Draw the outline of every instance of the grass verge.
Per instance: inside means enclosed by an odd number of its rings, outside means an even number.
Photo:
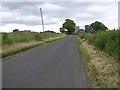
[[[35,44],[24,45],[23,47],[19,47],[18,45],[18,48],[16,48],[9,50],[4,51],[6,50],[3,50],[2,54],[2,58],[7,58],[5,57],[11,56],[15,54],[16,54],[29,49],[32,48],[36,47],[40,45],[43,45],[47,43],[55,41],[64,37],[63,35],[62,37],[58,37],[54,38],[44,39],[43,41],[39,42],[38,42]]]
[[[80,39],[76,34],[76,39],[79,47],[80,55],[82,59],[84,64],[85,64],[85,68],[87,73],[87,77],[89,80],[88,79],[90,86],[92,86],[91,79],[88,75],[89,75],[89,69],[88,71],[89,66],[87,65],[90,61],[90,56],[87,54],[86,53],[84,49],[80,46],[81,42],[80,43]]]
[[[88,77],[92,84],[92,87],[95,88],[118,88],[118,64],[117,60],[112,60],[113,58],[104,52],[99,50],[92,45],[91,45],[88,43],[87,42],[85,39],[82,39],[77,36],[79,42],[80,48],[80,53],[86,65]]]
[[[78,37],[79,36],[82,38],[86,39],[89,43],[93,45],[97,48],[104,51],[109,54],[113,57],[118,60],[120,60],[120,30],[111,30],[113,31],[109,30],[111,31],[103,31],[99,32],[92,34],[94,33],[88,33],[82,32],[78,33]]]

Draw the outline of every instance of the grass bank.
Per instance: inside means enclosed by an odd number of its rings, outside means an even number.
[[[108,54],[105,52],[98,49],[94,46],[91,44],[86,40],[77,36],[77,38],[79,42],[80,48],[80,52],[84,61],[86,65],[87,73],[90,81],[91,81],[93,89],[94,88],[118,88],[118,61],[116,60]]]
[[[5,39],[3,39],[2,52],[1,57],[3,58],[16,54],[29,49],[35,47],[39,46],[40,45],[46,44],[46,43],[54,41],[59,39],[65,36],[65,34],[48,33],[25,33],[21,32],[23,33],[5,33],[6,36],[7,34],[7,38]],[[13,41],[12,43],[9,41]],[[4,37],[4,33],[3,36]],[[23,38],[22,36],[23,34]]]
[[[11,33],[2,33],[2,45],[5,46],[3,45],[8,45],[21,42],[28,42],[33,40],[38,41],[42,41],[44,39],[48,39],[52,37],[52,38],[57,37],[63,35],[59,33],[42,32],[41,33],[33,32],[13,32]]]
[[[88,42],[96,47],[101,50],[105,51],[106,52],[113,57],[118,60],[120,60],[120,30],[113,30],[111,31],[104,31],[92,34],[90,33],[85,33],[83,32],[82,34],[82,32],[78,34],[78,36],[87,40],[88,40]]]

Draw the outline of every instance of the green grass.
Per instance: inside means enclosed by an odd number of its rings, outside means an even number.
[[[61,36],[60,35],[62,34],[52,33],[47,32],[43,33],[38,33],[24,32],[16,32],[14,33],[2,33],[2,44],[5,45],[12,44],[20,42],[25,42],[34,40],[38,41],[42,41],[43,39],[47,39],[51,37]]]
[[[18,53],[29,49],[40,45],[43,44],[51,42],[63,37],[64,35],[65,37],[65,34],[55,33],[45,32],[39,33],[25,32],[16,32],[12,33],[0,33],[1,39],[0,37],[1,44],[3,48],[6,48],[6,46],[9,48],[11,48],[7,46],[10,46],[14,44],[16,45],[18,43],[34,41],[39,42],[35,44],[35,42],[33,46],[33,44],[27,45],[23,47],[19,48],[16,48],[16,47],[11,50],[5,51],[4,49],[1,56],[3,58],[4,58]]]
[[[2,58],[3,58],[14,55],[15,54],[16,54],[29,49],[32,48],[42,45],[46,45],[44,44],[49,43],[57,40],[63,38],[61,37],[55,37],[57,38],[48,39],[44,40],[41,42],[37,44],[33,45],[26,46],[18,49],[10,50],[12,51],[3,52],[2,54]]]
[[[0,33],[0,48],[2,45],[2,33]]]
[[[25,47],[18,49],[13,50],[8,52],[2,53],[2,58],[3,58],[16,54],[29,49],[37,46],[41,44],[36,44],[38,45],[34,45]]]
[[[85,66],[85,70],[87,71],[87,77],[88,81],[90,84],[91,87],[92,85],[92,81],[90,80],[92,80],[90,76],[89,75],[89,69],[90,71],[89,67],[90,68],[88,64],[89,62],[90,64],[90,57],[80,45],[81,44],[80,40],[81,38],[77,36],[76,35],[76,39],[78,44],[80,55],[82,59]]]
[[[116,83],[111,82],[107,79],[113,77],[113,76],[117,76],[117,72],[118,72],[116,68],[118,67],[113,65],[112,65],[107,72],[108,74],[101,73],[100,69],[101,70],[99,67],[96,67],[96,63],[91,63],[90,61],[97,58],[90,57],[92,56],[90,55],[92,54],[85,52],[89,49],[85,47],[87,46],[82,46],[82,45],[84,41],[85,40],[81,39],[78,35],[77,38],[77,40],[80,47],[80,56],[82,56],[82,58],[85,64],[88,77],[89,80],[92,87],[95,88],[109,88],[113,87],[112,88],[117,86]],[[103,70],[107,69],[105,67],[112,64],[115,64],[113,63],[118,61],[111,60],[107,60],[105,63],[104,60],[100,67],[102,67]],[[96,49],[96,51],[101,51],[97,49]]]
[[[85,63],[88,64],[90,61],[90,56],[86,54],[86,53],[82,47],[80,47],[81,42],[80,41],[81,37],[80,39],[77,35],[76,38],[76,39],[79,46],[80,54],[82,55],[82,59],[83,58]]]
[[[92,44],[98,48],[105,51],[115,58],[116,59],[120,59],[120,31],[118,30],[114,31],[104,31],[93,34],[89,33],[79,33],[78,36],[82,38],[86,38],[84,39],[88,40],[88,42]]]

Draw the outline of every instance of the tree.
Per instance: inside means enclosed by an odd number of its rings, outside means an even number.
[[[66,29],[67,29],[67,33],[69,34],[73,34],[75,30],[76,25],[77,24],[73,22],[75,21],[68,19],[67,18],[63,24],[63,28]]]
[[[19,32],[19,29],[14,29],[13,32]]]
[[[61,27],[60,30],[61,33],[65,33],[65,29]]]
[[[90,29],[92,28],[88,25],[85,25],[85,32],[92,30]]]
[[[90,24],[90,27],[95,31],[101,31],[99,30],[104,31],[107,29],[108,29],[102,22],[96,21],[94,23]]]

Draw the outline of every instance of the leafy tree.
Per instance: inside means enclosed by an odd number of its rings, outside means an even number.
[[[19,29],[14,29],[13,32],[19,32]]]
[[[61,27],[60,30],[61,33],[65,33],[65,29]]]
[[[91,28],[89,25],[85,25],[85,32],[89,31]]]
[[[63,24],[63,28],[66,29],[67,29],[67,33],[69,34],[73,34],[75,30],[76,24],[75,22],[74,24],[74,21],[70,19],[66,19],[64,23]]]
[[[94,23],[90,24],[90,27],[95,31],[100,31],[98,30],[105,31],[107,29],[108,29],[102,22],[96,21]]]

